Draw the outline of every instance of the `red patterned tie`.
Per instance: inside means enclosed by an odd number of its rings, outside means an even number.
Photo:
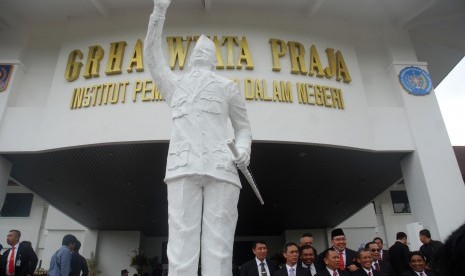
[[[368,274],[368,276],[372,276],[371,270]]]
[[[345,268],[343,256],[343,252],[339,252],[339,256],[340,260],[339,265],[339,269],[344,270],[345,270]]]
[[[14,274],[14,265],[15,267],[14,261],[15,251],[15,247],[12,247],[10,256],[8,266],[8,273],[12,275]]]
[[[420,276],[424,276],[425,275],[421,272],[420,271]]]
[[[338,275],[337,271],[334,271],[333,274],[333,276],[338,276]]]

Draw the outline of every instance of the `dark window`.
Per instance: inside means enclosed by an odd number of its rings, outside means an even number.
[[[411,213],[409,202],[406,191],[391,191],[391,197],[393,205],[394,213]]]
[[[7,193],[6,196],[5,201],[0,213],[0,216],[5,217],[29,217],[31,209],[33,197],[33,193]]]

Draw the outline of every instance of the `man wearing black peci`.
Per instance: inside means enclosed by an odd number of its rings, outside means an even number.
[[[346,247],[346,238],[344,233],[341,228],[337,228],[332,230],[331,234],[331,238],[332,246],[331,248],[337,252],[339,256],[339,269],[347,271],[352,272],[359,268],[355,265],[355,261],[357,256],[357,252]],[[320,263],[320,268],[318,269],[323,269],[326,265],[322,262],[325,257],[325,251],[318,256]]]

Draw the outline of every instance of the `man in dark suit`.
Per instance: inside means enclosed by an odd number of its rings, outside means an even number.
[[[365,245],[365,249],[370,250],[373,259],[372,262],[372,268],[376,271],[377,271],[381,272],[383,276],[394,276],[391,265],[387,262],[379,259],[380,255],[380,248],[377,243],[373,241],[374,242],[370,242]]]
[[[349,275],[348,272],[339,269],[340,261],[339,253],[334,249],[333,248],[329,248],[320,254],[320,256],[324,262],[325,263],[325,267],[318,272],[316,276],[345,276]]]
[[[336,250],[339,256],[340,268],[341,270],[345,270],[349,272],[353,272],[358,269],[355,263],[357,255],[356,251],[346,248],[346,238],[344,233],[342,229],[338,228],[332,230],[331,235],[332,249]],[[323,261],[325,257],[324,251],[318,257],[320,261],[318,269],[322,269],[326,266]]]
[[[10,249],[6,250],[2,256],[0,271],[0,276],[12,275],[19,276],[32,276],[36,268],[38,261],[37,256],[31,246],[24,244],[20,244],[19,242],[21,234],[20,230],[10,230],[7,236],[7,242],[11,247]]]
[[[431,271],[425,271],[426,262],[425,261],[425,257],[418,251],[414,251],[409,254],[409,263],[411,270],[409,271],[405,271],[400,275],[403,276],[436,276],[436,273]]]
[[[255,241],[252,246],[252,250],[255,256],[255,258],[246,262],[241,266],[241,270],[240,275],[243,276],[274,276],[274,273],[278,268],[277,264],[274,261],[266,259],[267,255],[267,246],[265,241]]]
[[[380,256],[379,260],[385,261],[386,262],[390,262],[389,257],[389,251],[384,249],[384,245],[383,240],[379,237],[375,237],[373,241],[377,243],[381,251],[380,252]]]
[[[403,232],[398,232],[396,235],[396,242],[389,249],[390,263],[394,271],[397,275],[401,275],[404,272],[408,272],[410,268],[409,261],[409,255],[410,251],[408,246],[406,245],[407,241],[407,235]]]
[[[438,254],[443,246],[443,243],[439,241],[433,240],[431,238],[431,234],[429,230],[428,229],[424,229],[420,231],[419,232],[419,238],[423,245],[421,246],[419,251],[422,253],[426,260],[426,270],[436,271],[437,265],[437,260]]]
[[[307,233],[302,234],[301,238],[300,239],[300,244],[299,246],[300,248],[305,245],[309,245],[312,246],[314,253],[314,262],[313,262],[315,265],[318,264],[319,260],[318,258],[318,254],[317,250],[313,247],[314,238],[312,233],[307,232]],[[299,261],[299,264],[301,264],[301,261]]]
[[[296,243],[288,243],[284,245],[283,251],[283,255],[286,260],[286,266],[281,269],[275,272],[275,276],[311,276],[310,271],[303,268],[302,267],[297,265],[297,264],[299,257],[299,249]]]
[[[75,243],[75,247],[72,253],[71,258],[71,271],[69,275],[70,276],[84,276],[88,276],[88,268],[86,259],[81,255],[78,252],[81,246],[81,242],[77,240]],[[82,271],[82,275],[81,275],[81,271]]]
[[[359,264],[361,268],[350,274],[350,275],[357,276],[382,276],[384,275],[380,272],[382,271],[377,271],[372,268],[372,262],[373,260],[371,251],[367,249],[360,249],[357,254],[357,261]]]
[[[305,269],[309,270],[311,275],[313,276],[317,274],[316,266],[315,265],[315,258],[316,252],[314,248],[310,245],[302,245],[300,248],[300,259],[298,263],[298,266],[300,266]]]

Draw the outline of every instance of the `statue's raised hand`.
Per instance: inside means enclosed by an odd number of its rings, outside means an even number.
[[[155,9],[156,8],[160,8],[164,10],[166,10],[169,6],[171,2],[171,0],[154,0]]]

